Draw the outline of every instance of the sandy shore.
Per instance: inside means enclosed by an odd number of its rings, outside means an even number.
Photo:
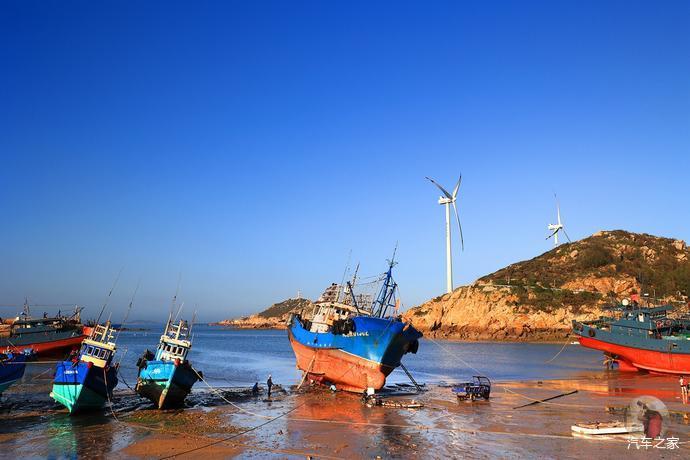
[[[391,396],[391,400],[408,401],[414,399],[425,404],[421,409],[367,407],[357,395],[330,392],[324,389],[279,392],[271,401],[228,393],[231,404],[200,389],[190,399],[191,408],[159,412],[126,391],[119,391],[113,412],[71,418],[55,404],[44,411],[45,402],[19,393],[5,396],[12,404],[3,404],[1,443],[3,454],[26,457],[63,456],[137,458],[160,458],[170,456],[181,458],[265,457],[269,455],[281,458],[419,458],[464,457],[475,458],[620,458],[624,455],[641,456],[655,455],[667,458],[687,458],[690,454],[690,420],[682,415],[690,411],[690,406],[681,403],[676,378],[602,371],[565,380],[494,383],[490,402],[459,402],[448,387],[436,385],[419,395]],[[621,410],[641,394],[660,398],[672,413],[666,422],[667,436],[680,438],[681,446],[678,450],[629,449],[627,437],[591,439],[573,437],[569,426],[578,422],[622,419]],[[517,409],[513,407],[573,390],[579,392],[544,404]]]

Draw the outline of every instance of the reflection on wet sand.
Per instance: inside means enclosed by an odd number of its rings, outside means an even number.
[[[114,408],[118,417],[117,421],[109,411],[70,418],[64,410],[42,410],[45,394],[21,395],[26,404],[2,413],[5,435],[0,436],[0,447],[19,456],[52,457],[147,457],[181,453],[191,448],[199,448],[206,458],[239,455],[315,456],[325,458],[404,458],[424,456],[437,457],[503,457],[508,454],[520,457],[578,457],[577,452],[596,452],[600,458],[617,458],[626,453],[626,443],[620,439],[577,439],[571,435],[570,426],[580,422],[617,420],[622,415],[609,407],[624,408],[640,393],[658,397],[667,405],[670,413],[682,415],[669,418],[668,433],[690,442],[690,427],[682,417],[690,408],[681,402],[676,379],[660,376],[603,372],[578,375],[572,379],[494,383],[491,400],[476,402],[458,401],[447,387],[429,385],[426,393],[414,397],[425,405],[417,410],[364,405],[360,396],[315,388],[300,392],[291,391],[279,394],[271,403],[260,397],[245,397],[242,392],[234,394],[233,401],[241,410],[208,392],[196,391],[190,398],[191,407],[178,411],[153,411],[148,403],[124,391],[118,394]],[[576,389],[577,393],[550,402],[514,410],[516,406]],[[688,444],[682,444],[684,452],[666,452],[668,458],[686,458]],[[231,440],[211,445],[214,441],[234,436]],[[245,430],[258,426],[256,430],[243,434]],[[264,425],[271,417],[276,419]]]
[[[45,430],[46,436],[48,437],[47,454],[58,453],[62,456],[70,458],[99,458],[107,456],[112,451],[114,438],[119,430],[110,420],[100,415],[81,417],[71,417],[65,414],[60,414],[50,418]]]
[[[406,418],[410,412],[406,410],[381,407],[367,407],[358,395],[343,393],[336,394],[318,390],[296,395],[296,403],[303,404],[288,416],[287,425],[289,444],[296,445],[306,440],[313,446],[330,445],[335,453],[344,452],[357,456],[380,456],[385,457],[398,456],[405,452],[409,454],[417,450],[424,440],[411,426]]]

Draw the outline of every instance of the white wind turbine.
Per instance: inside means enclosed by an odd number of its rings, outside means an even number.
[[[441,205],[445,205],[446,223],[446,250],[447,272],[447,292],[450,293],[453,291],[452,261],[451,242],[450,208],[451,204],[455,213],[459,229],[462,250],[464,250],[464,243],[462,230],[456,205],[456,200],[462,177],[461,175],[452,193],[451,194],[435,181],[427,176],[428,180],[438,187],[443,194],[443,196],[439,197],[438,203]]]
[[[548,230],[553,232],[545,239],[554,238],[554,246],[558,246],[559,243],[558,238],[558,232],[562,231],[570,243],[571,241],[567,233],[561,220],[559,203],[556,194],[553,194],[556,202],[557,212],[557,224],[549,224],[547,227]]]

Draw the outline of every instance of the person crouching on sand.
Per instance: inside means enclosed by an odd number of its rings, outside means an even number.
[[[641,417],[643,424],[645,436],[648,438],[654,439],[661,435],[663,419],[660,413],[650,408],[645,404],[638,401],[637,404],[641,407],[642,411]]]

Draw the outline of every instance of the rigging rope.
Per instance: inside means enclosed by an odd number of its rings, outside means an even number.
[[[269,424],[279,419],[303,406],[306,403],[303,403],[287,411],[260,424],[228,437],[212,442],[208,444],[171,455],[162,457],[161,456],[160,460],[164,460],[169,459],[175,457],[179,455],[183,455],[198,451],[218,444],[223,443],[240,436],[260,428]]]

